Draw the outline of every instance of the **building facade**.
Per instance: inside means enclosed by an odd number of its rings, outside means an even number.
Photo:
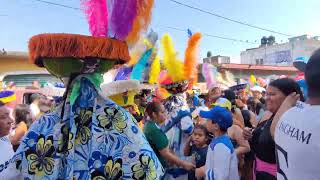
[[[240,79],[249,79],[251,75],[255,75],[256,77],[260,77],[266,79],[270,77],[271,76],[281,76],[281,75],[293,78],[297,76],[298,72],[298,70],[292,66],[281,66],[261,65],[240,64],[226,63],[222,63],[224,64],[218,64],[219,67],[225,69],[231,73],[232,73],[234,77],[238,84]],[[198,75],[198,82],[202,83],[205,82],[205,78],[203,76],[201,71],[202,69],[202,64],[199,64]]]
[[[28,54],[24,52],[10,52],[0,53],[0,81],[1,85],[3,83],[7,84],[7,83],[11,82],[15,83],[17,87],[24,87],[29,86],[31,85],[33,81],[44,82],[52,82],[50,83],[60,82],[60,80],[49,74],[48,71],[43,68],[40,68],[35,65],[30,63],[28,59]]]
[[[320,47],[320,42],[319,37],[310,37],[306,35],[290,38],[289,37],[289,42],[280,44],[268,45],[262,45],[257,48],[248,49],[245,51],[241,52],[241,64],[269,65],[282,66],[291,66],[294,59],[301,56],[310,57],[313,52]]]
[[[230,63],[231,61],[230,62],[230,58],[229,56],[225,56],[217,55],[218,56],[214,56],[208,57],[203,59],[203,63],[207,63],[215,65],[226,63]]]

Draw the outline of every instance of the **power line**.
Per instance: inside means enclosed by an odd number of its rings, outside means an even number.
[[[241,40],[233,38],[225,37],[221,36],[213,35],[206,33],[201,33],[206,36],[220,39],[232,41],[237,42],[252,44],[258,44],[260,43],[252,42],[247,40],[245,41],[246,40]],[[162,27],[164,28],[171,29],[182,32],[187,32],[187,29],[180,28],[168,26],[160,26],[160,28]]]
[[[78,8],[66,5],[52,2],[47,1],[43,0],[33,0],[36,1],[48,4],[61,7],[67,8],[75,10],[80,10],[82,9]]]
[[[175,0],[168,0],[170,1],[177,4],[187,7],[191,9],[193,9],[204,13],[209,14],[216,17],[232,22],[236,23],[253,28],[269,32],[285,36],[291,37],[293,35],[291,35],[284,33],[283,33],[273,30],[261,27],[255,25],[240,21],[229,18],[206,10],[186,4],[180,2]]]
[[[231,38],[219,36],[209,34],[205,33],[201,33],[204,35],[210,37],[222,39],[236,42],[239,42],[251,44],[258,44],[258,43],[247,41]],[[80,8],[72,7],[73,6],[68,6],[63,4],[55,3],[43,0],[33,0],[36,1],[48,4],[49,5],[59,6],[62,7],[75,10],[81,10]],[[161,26],[168,29],[172,29],[177,31],[186,32],[186,29],[179,28],[175,27],[165,26]]]

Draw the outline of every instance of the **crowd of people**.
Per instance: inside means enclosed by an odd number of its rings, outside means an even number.
[[[168,127],[169,115],[168,103],[170,98],[162,100],[157,99],[154,94],[147,90],[135,96],[135,102],[139,109],[138,114],[133,114],[140,123],[146,138],[159,159],[165,171],[164,179],[168,177],[175,179],[221,179],[268,180],[277,179],[277,171],[279,179],[313,179],[319,175],[317,164],[319,160],[317,140],[319,124],[317,120],[320,112],[318,108],[320,97],[320,89],[318,85],[320,78],[320,49],[311,58],[307,65],[305,77],[309,88],[308,97],[304,97],[300,87],[293,79],[283,78],[272,81],[265,90],[254,86],[249,92],[242,88],[235,90],[223,90],[218,86],[212,87],[207,94],[199,94],[189,91],[185,97],[189,108],[188,113],[180,117],[177,123]],[[41,94],[34,94],[30,96],[31,104],[18,104],[11,113],[4,103],[0,103],[1,159],[1,177],[10,176],[10,160],[33,122],[53,107],[52,101]],[[187,139],[180,144],[174,144],[170,138],[175,135],[169,133],[174,126],[183,129],[183,135]],[[182,147],[174,152],[174,148],[181,145]],[[129,113],[137,111],[129,111],[131,107],[127,106]],[[192,121],[191,125],[188,120]]]
[[[279,179],[297,179],[309,177],[311,179],[319,175],[316,165],[320,157],[316,154],[319,147],[316,142],[318,124],[317,120],[320,112],[318,108],[320,97],[320,88],[316,82],[320,83],[320,51],[317,51],[311,58],[307,66],[306,79],[309,88],[308,97],[304,97],[300,87],[293,79],[283,78],[272,81],[265,90],[261,87],[252,87],[249,92],[243,87],[236,90],[222,90],[219,86],[215,86],[208,90],[208,94],[198,94],[194,92],[187,92],[186,101],[188,105],[190,114],[180,117],[176,124],[166,127],[170,118],[168,114],[171,109],[165,106],[171,101],[157,99],[154,94],[147,90],[135,96],[135,102],[139,109],[138,114],[130,111],[131,107],[124,107],[142,124],[141,128],[145,134],[146,138],[158,157],[165,171],[166,176],[175,179],[183,178],[194,179],[219,179],[270,180],[277,179],[277,171]],[[51,99],[39,94],[34,94],[30,96],[31,104],[18,104],[11,113],[4,103],[0,103],[1,159],[1,177],[11,174],[5,172],[10,163],[9,162],[24,136],[34,121],[47,112],[54,106]],[[183,129],[183,134],[186,138],[185,142],[180,142],[182,154],[174,149],[178,144],[173,144],[169,130],[175,127]],[[190,125],[188,119],[192,121]]]
[[[129,51],[128,46],[139,44],[140,35],[148,26],[153,5],[153,0],[140,3],[116,1],[86,1],[82,4],[92,36],[73,34],[40,34],[32,37],[29,41],[30,62],[46,70],[63,81],[66,93],[61,97],[54,99],[35,93],[30,96],[30,103],[12,106],[11,102],[15,100],[13,91],[3,91],[0,100],[0,180],[13,179],[91,179],[100,180],[104,179],[167,180],[174,179],[178,180],[195,179],[218,180],[319,180],[320,147],[318,142],[320,122],[320,49],[314,52],[306,65],[304,72],[308,93],[304,92],[296,81],[288,77],[279,77],[264,85],[246,83],[237,85],[225,69],[204,63],[203,74],[207,83],[207,93],[200,93],[192,89],[197,82],[197,52],[202,33],[190,33],[183,63],[178,58],[171,37],[167,33],[161,38],[162,64],[157,53],[157,34],[153,32],[143,39],[138,55]],[[104,84],[102,76],[114,69],[116,76],[111,78],[111,82]],[[153,88],[140,88],[144,78]],[[112,10],[109,17],[108,10]]]
[[[288,78],[281,78],[271,81],[265,90],[261,87],[254,86],[249,93],[243,88],[235,91],[229,90],[221,90],[218,86],[210,88],[207,94],[198,95],[194,94],[188,94],[188,100],[193,123],[193,130],[190,134],[186,132],[188,139],[184,145],[184,156],[191,156],[191,159],[180,159],[169,151],[170,145],[169,139],[173,134],[165,134],[161,127],[167,122],[166,109],[163,105],[167,102],[152,102],[147,105],[146,112],[147,116],[144,131],[149,142],[161,160],[163,167],[167,168],[166,174],[175,174],[174,178],[178,178],[184,171],[176,172],[171,171],[170,163],[185,169],[188,175],[188,179],[242,179],[247,180],[300,179],[316,179],[320,176],[318,171],[317,165],[320,156],[315,153],[320,149],[317,142],[317,129],[319,125],[318,119],[320,111],[319,107],[320,91],[319,81],[320,75],[320,49],[314,53],[306,67],[305,77],[309,88],[308,97],[304,97],[301,89],[295,80]],[[180,128],[184,127],[181,123]]]

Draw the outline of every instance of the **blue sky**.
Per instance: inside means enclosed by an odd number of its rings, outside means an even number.
[[[214,12],[218,14],[266,28],[289,34],[296,35],[308,34],[313,35],[320,35],[319,21],[320,15],[318,8],[320,5],[320,0],[178,0],[178,1],[210,11]],[[48,5],[34,0],[1,0],[0,7],[0,15],[5,14],[8,16],[0,16],[0,47],[10,51],[27,51],[27,46],[28,40],[31,36],[39,33],[60,32],[70,33],[89,34],[88,27],[84,16],[81,11]],[[168,0],[156,0],[151,27],[161,35],[168,31],[171,35],[175,43],[176,48],[180,53],[179,55],[182,59],[188,36],[187,33],[165,28],[167,26],[185,29],[190,28],[193,32],[198,31],[208,34],[244,40],[260,42],[262,36],[274,35],[278,43],[282,41],[287,41],[287,37],[229,22],[219,18],[178,5]],[[202,36],[200,56],[204,57],[209,49],[215,55],[227,55],[238,60],[241,51],[258,45],[223,40],[206,36]],[[49,1],[63,4],[79,8],[80,0],[47,0]]]

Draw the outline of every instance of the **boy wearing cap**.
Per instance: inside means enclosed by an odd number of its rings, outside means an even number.
[[[226,133],[228,128],[232,126],[233,121],[232,119],[232,115],[227,109],[222,107],[217,106],[209,111],[200,111],[200,116],[207,119],[207,128],[209,132],[213,133],[215,137],[210,144],[208,149],[205,167],[200,168],[196,170],[196,174],[200,176],[204,175],[206,180],[239,180],[238,168],[238,164],[236,155],[233,146],[229,137]]]

